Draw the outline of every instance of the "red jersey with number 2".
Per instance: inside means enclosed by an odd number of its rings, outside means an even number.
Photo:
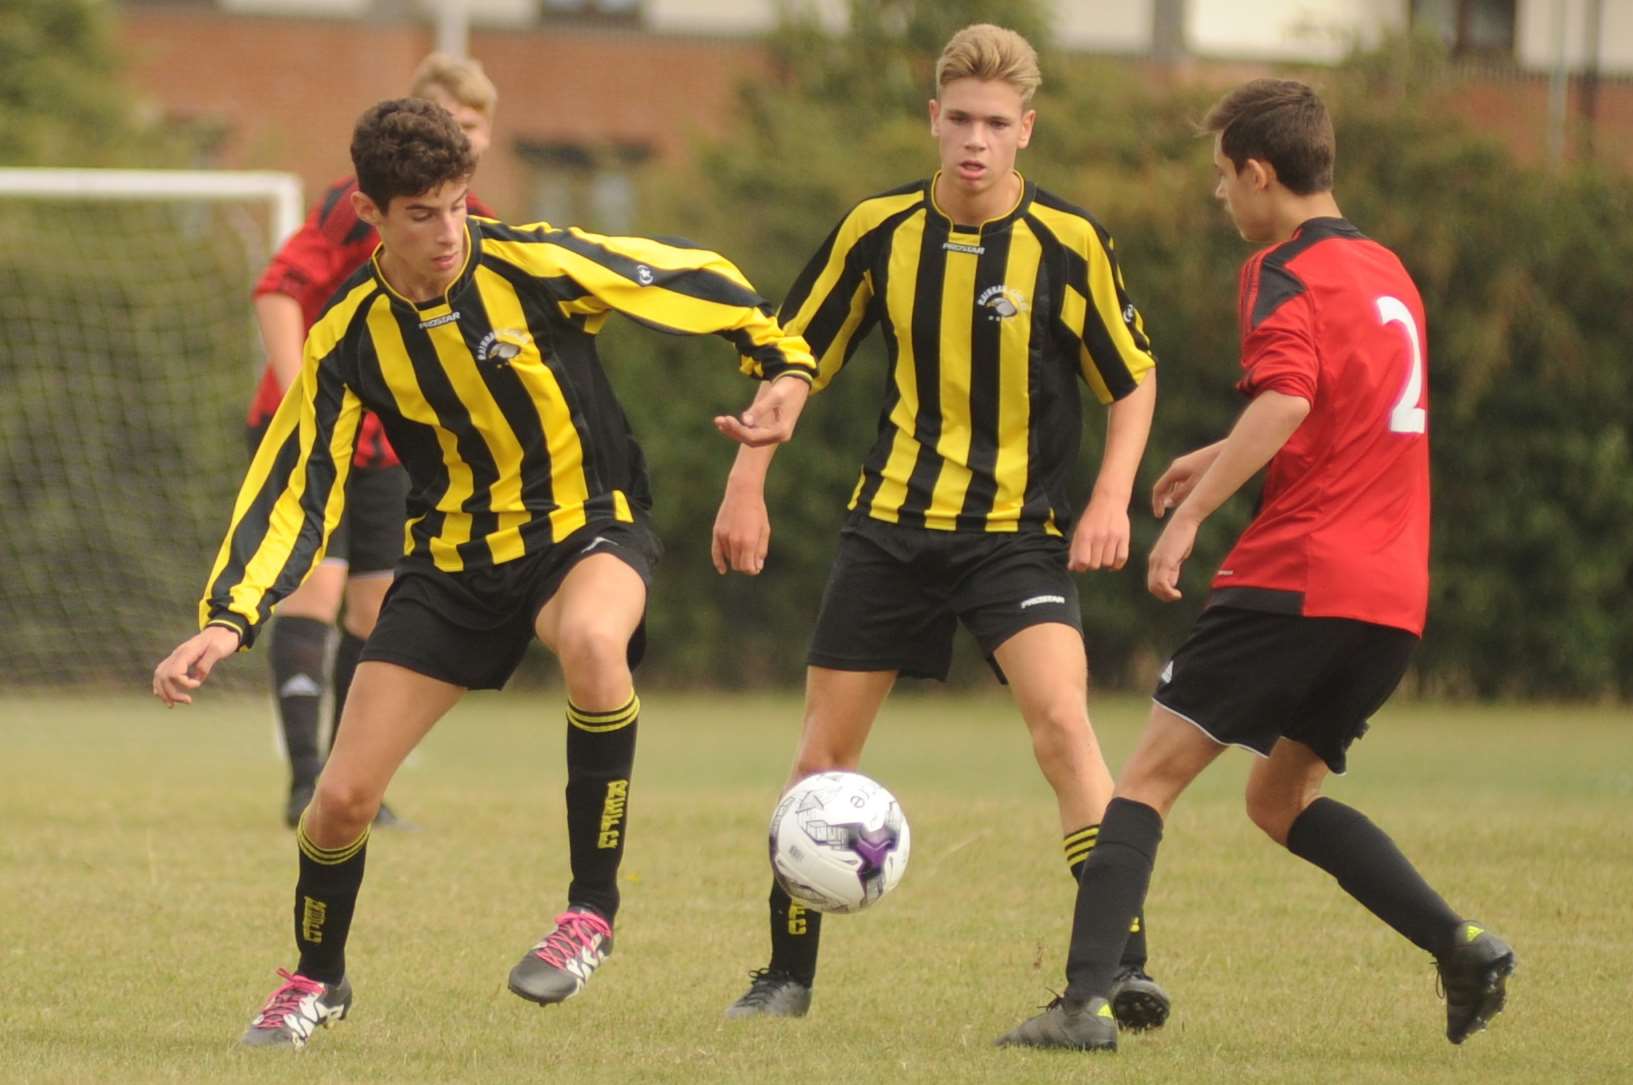
[[[1342,617],[1422,633],[1427,608],[1430,504],[1425,321],[1419,292],[1397,257],[1341,218],[1318,218],[1304,223],[1289,241],[1255,255],[1242,269],[1240,291],[1243,376],[1237,388],[1251,398],[1269,390],[1307,399],[1310,414],[1269,463],[1259,510],[1215,576],[1210,603],[1317,617]]]

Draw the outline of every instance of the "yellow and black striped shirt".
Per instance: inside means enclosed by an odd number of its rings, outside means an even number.
[[[595,519],[629,520],[650,502],[644,459],[598,359],[593,339],[611,312],[621,312],[658,331],[689,334],[718,333],[738,347],[744,373],[767,380],[789,372],[811,379],[815,367],[803,339],[785,332],[738,269],[715,252],[640,238],[607,237],[541,224],[519,227],[471,217],[465,264],[442,297],[418,304],[395,292],[380,273],[377,255],[344,284],[308,333],[302,373],[282,402],[249,469],[200,605],[200,624],[230,624],[249,642],[275,602],[297,587],[319,559],[340,515],[362,409],[377,413],[411,480],[404,551],[450,573],[507,562],[555,542]]]
[[[862,201],[841,221],[800,275],[780,311],[785,329],[805,336],[819,364],[818,389],[832,380],[873,325],[880,324],[886,338],[889,372],[879,434],[863,465],[850,507],[882,521],[939,530],[1064,532],[1074,516],[1065,491],[1081,440],[1080,378],[1105,405],[1131,393],[1155,365],[1141,316],[1127,296],[1110,235],[1088,214],[1025,182],[1018,203],[1008,214],[975,227],[956,224],[935,205],[933,177]]]

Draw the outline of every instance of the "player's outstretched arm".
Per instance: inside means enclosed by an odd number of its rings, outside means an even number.
[[[1109,406],[1105,450],[1090,499],[1073,532],[1067,567],[1073,572],[1104,569],[1123,569],[1129,555],[1131,528],[1128,511],[1138,466],[1147,442],[1156,400],[1156,372],[1150,369],[1135,390]]]
[[[728,479],[713,528],[711,555],[716,571],[723,575],[731,571],[754,575],[762,571],[769,546],[771,528],[764,496],[764,485],[777,446],[751,447],[746,445],[740,448]]]
[[[181,644],[155,668],[152,693],[168,706],[191,703],[191,691],[198,689],[208,677],[216,663],[237,651],[241,638],[236,629],[213,623]]]
[[[1243,413],[1228,437],[1220,444],[1212,462],[1173,513],[1148,557],[1148,590],[1161,601],[1173,601],[1182,597],[1177,585],[1181,566],[1190,555],[1200,524],[1259,471],[1296,431],[1312,407],[1305,398],[1267,390],[1259,394]]]

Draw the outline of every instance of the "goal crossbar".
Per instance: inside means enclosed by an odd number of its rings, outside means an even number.
[[[305,216],[301,181],[295,174],[271,171],[242,171],[0,167],[0,196],[40,199],[91,196],[106,199],[152,200],[169,199],[208,200],[265,199],[272,209],[272,243],[275,248],[298,229]]]

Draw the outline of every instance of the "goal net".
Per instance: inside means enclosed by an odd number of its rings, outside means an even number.
[[[292,175],[201,171],[51,170],[0,169],[0,661],[0,687],[143,686],[155,663],[196,625],[196,605],[248,456],[242,418],[263,359],[249,295],[275,244],[300,224],[300,183]]]

